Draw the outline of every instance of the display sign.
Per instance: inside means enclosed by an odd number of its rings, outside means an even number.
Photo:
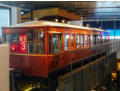
[[[19,37],[19,53],[27,53],[27,34],[20,34]]]

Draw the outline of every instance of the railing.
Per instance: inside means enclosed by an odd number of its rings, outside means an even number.
[[[78,52],[79,50],[83,50],[90,49],[88,50],[95,49],[100,49],[105,51],[109,53],[114,52],[118,52],[120,49],[120,40],[110,40],[105,43],[100,44],[102,43],[100,43],[96,45],[83,47],[79,48],[75,50],[70,51],[73,52]]]
[[[59,88],[58,86],[59,91],[92,91],[93,87],[94,88],[98,85],[103,81],[104,81],[104,78],[106,78],[116,66],[116,53],[111,53],[94,61],[88,64],[77,69],[58,78],[59,82]],[[102,91],[104,90],[99,90]],[[107,91],[109,91],[108,89]]]
[[[110,53],[115,52],[119,52],[120,50],[120,40],[109,40],[112,42],[109,43],[110,47],[109,51],[110,49]]]
[[[109,40],[109,42],[105,43],[101,45],[102,44],[98,45],[95,45],[88,48],[90,50],[94,49],[98,49],[98,48],[105,51],[108,54],[100,58],[90,62],[87,64],[78,68],[78,69],[73,70],[73,66],[72,53],[76,53],[80,51],[78,50],[70,51],[69,54],[71,54],[71,72],[67,73],[68,74],[63,75],[58,78],[59,82],[59,91],[89,91],[91,90],[97,85],[104,80],[105,77],[107,77],[107,75],[111,73],[111,72],[116,66],[117,61],[116,58],[116,53],[120,51],[120,40]],[[87,56],[85,55],[84,54],[83,59]],[[86,50],[86,48],[84,49],[79,49],[82,50]],[[92,54],[91,56],[93,56]]]

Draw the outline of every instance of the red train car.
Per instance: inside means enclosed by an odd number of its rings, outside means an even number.
[[[6,43],[6,42],[9,44],[10,48],[10,54],[9,52],[10,58],[10,68],[12,68],[14,70],[18,70],[23,71],[26,76],[33,76],[47,78],[49,74],[50,73],[56,71],[65,67],[71,64],[71,56],[70,52],[72,52],[72,62],[75,63],[84,56],[87,56],[92,55],[97,52],[101,51],[101,48],[88,50],[88,48],[91,48],[91,46],[94,46],[102,44],[105,42],[107,42],[109,38],[109,32],[101,29],[97,29],[93,28],[79,26],[61,23],[45,21],[32,21],[26,23],[18,24],[14,26],[7,27],[3,27],[2,36],[3,42]],[[77,49],[77,52],[73,52],[76,51]],[[104,36],[104,41],[103,39]]]

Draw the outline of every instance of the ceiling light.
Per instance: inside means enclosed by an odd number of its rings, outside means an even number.
[[[55,19],[55,22],[58,22],[58,19]]]
[[[62,23],[65,23],[65,20],[62,20]]]
[[[69,24],[72,22],[68,21],[68,25]]]

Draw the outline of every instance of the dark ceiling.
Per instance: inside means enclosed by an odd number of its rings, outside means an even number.
[[[23,11],[27,12],[33,9],[39,9],[50,8],[57,7],[62,9],[67,10],[71,12],[75,12],[76,14],[80,15],[85,19],[120,19],[120,1],[20,1],[22,2],[18,1],[4,1],[2,2],[1,0],[1,4],[2,3],[14,6],[20,7]]]

